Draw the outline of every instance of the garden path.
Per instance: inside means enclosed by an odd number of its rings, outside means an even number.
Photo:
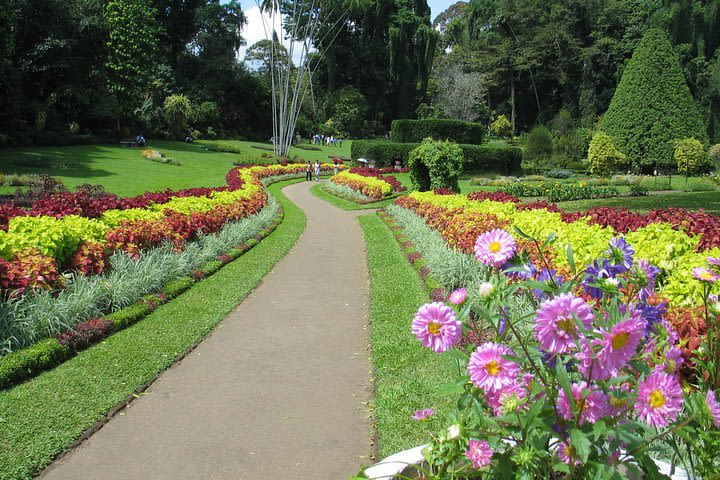
[[[41,477],[45,479],[277,479],[342,479],[356,473],[361,463],[372,463],[365,457],[371,450],[367,405],[370,378],[367,352],[369,288],[363,235],[353,213],[341,211],[310,194],[308,182],[288,186],[282,191],[307,214],[307,227],[293,250],[273,268],[261,284],[191,354],[167,371],[138,399],[77,448],[53,463]]]

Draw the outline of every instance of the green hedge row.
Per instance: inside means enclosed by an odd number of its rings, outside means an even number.
[[[464,157],[464,171],[493,172],[510,175],[519,174],[521,170],[522,150],[517,147],[506,146],[502,147],[494,147],[490,146],[461,144]],[[354,140],[351,147],[351,156],[353,160],[364,158],[375,161],[378,167],[391,166],[396,158],[406,164],[411,151],[417,147],[419,143],[398,143],[380,140]]]
[[[478,145],[482,143],[483,134],[485,129],[484,126],[478,123],[459,120],[443,119],[421,119],[417,120],[409,119],[393,120],[391,127],[391,138],[394,142],[401,143],[416,143],[421,142],[426,138],[431,137],[436,140],[448,140],[456,143]]]
[[[152,312],[158,306],[178,296],[197,282],[214,273],[227,263],[236,259],[259,243],[259,238],[263,238],[272,233],[282,220],[284,215],[281,208],[276,219],[259,233],[256,237],[229,251],[217,260],[211,260],[198,270],[202,273],[199,277],[186,276],[170,281],[161,289],[160,294],[150,294],[134,304],[128,306],[104,317],[114,325],[108,335],[127,328],[141,320]],[[30,379],[45,371],[53,368],[71,358],[75,353],[72,349],[61,344],[57,338],[50,338],[39,342],[27,348],[12,353],[0,358],[0,389],[5,389]]]

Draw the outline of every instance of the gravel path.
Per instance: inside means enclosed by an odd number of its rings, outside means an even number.
[[[310,182],[287,186],[283,192],[307,214],[307,227],[296,246],[218,328],[182,361],[162,374],[144,394],[76,449],[59,459],[42,474],[43,479],[314,479],[341,479],[357,472],[360,463],[369,464],[370,436],[366,403],[369,397],[368,324],[369,289],[363,236],[353,213],[341,211],[309,193]]]

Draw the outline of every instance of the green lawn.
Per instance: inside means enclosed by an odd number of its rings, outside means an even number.
[[[427,441],[430,432],[439,434],[451,409],[452,399],[439,394],[438,387],[453,377],[454,362],[449,356],[436,354],[422,347],[411,333],[410,328],[411,321],[419,306],[428,301],[427,295],[418,275],[405,258],[392,234],[383,221],[376,214],[359,217],[359,221],[364,233],[367,247],[371,286],[371,355],[374,372],[375,397],[372,404],[379,441],[378,453],[381,458],[400,450],[418,445]],[[414,411],[423,408],[434,408],[437,414],[428,422],[416,422],[410,418]]]
[[[329,155],[346,158],[350,158],[350,153],[352,140],[345,140],[342,147],[322,146],[320,150],[308,150],[291,146],[290,157],[297,155],[303,159],[313,161],[318,160],[324,163],[331,162]],[[271,145],[258,142],[251,142],[235,140],[218,140],[216,141],[207,141],[207,143],[220,143],[230,145],[238,149],[241,154],[256,155],[260,155],[264,153],[272,154]],[[313,147],[306,142],[302,144]],[[196,142],[202,145],[205,141]]]
[[[221,186],[225,184],[225,175],[243,155],[232,153],[221,153],[207,150],[201,143],[190,144],[182,142],[149,141],[147,148],[153,148],[180,162],[180,166],[161,164],[142,158],[142,148],[123,148],[113,145],[97,145],[62,147],[29,147],[0,149],[0,173],[47,173],[60,179],[70,188],[86,183],[103,185],[108,191],[123,196],[137,195],[147,191],[156,191],[168,188],[174,189],[205,186]],[[342,148],[324,147],[322,151],[309,151],[294,149],[294,153],[311,160],[318,159],[328,161],[327,155],[345,152],[349,155],[350,142],[346,141]],[[245,148],[248,153],[259,155],[265,151],[252,148],[258,142],[247,142],[231,141]],[[5,189],[1,193],[12,193],[15,189]]]
[[[302,211],[280,193],[280,188],[296,180],[271,185],[270,189],[284,207],[285,218],[276,230],[254,248],[175,299],[162,306],[139,323],[115,334],[59,366],[9,390],[0,392],[0,479],[31,479],[78,438],[84,431],[106,415],[108,411],[173,363],[173,359],[206,336],[262,279],[295,243],[304,229],[306,218]]]

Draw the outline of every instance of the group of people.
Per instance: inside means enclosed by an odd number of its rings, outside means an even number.
[[[318,133],[311,136],[310,140],[312,144],[318,145],[322,145],[338,147],[342,147],[343,138],[337,138],[333,136],[326,136]]]
[[[313,172],[315,176],[315,181],[319,181],[320,177],[321,163],[317,160],[315,160],[314,167],[308,159],[306,166],[306,181],[311,181]],[[337,159],[333,159],[333,173],[337,174],[339,170],[339,165]]]

